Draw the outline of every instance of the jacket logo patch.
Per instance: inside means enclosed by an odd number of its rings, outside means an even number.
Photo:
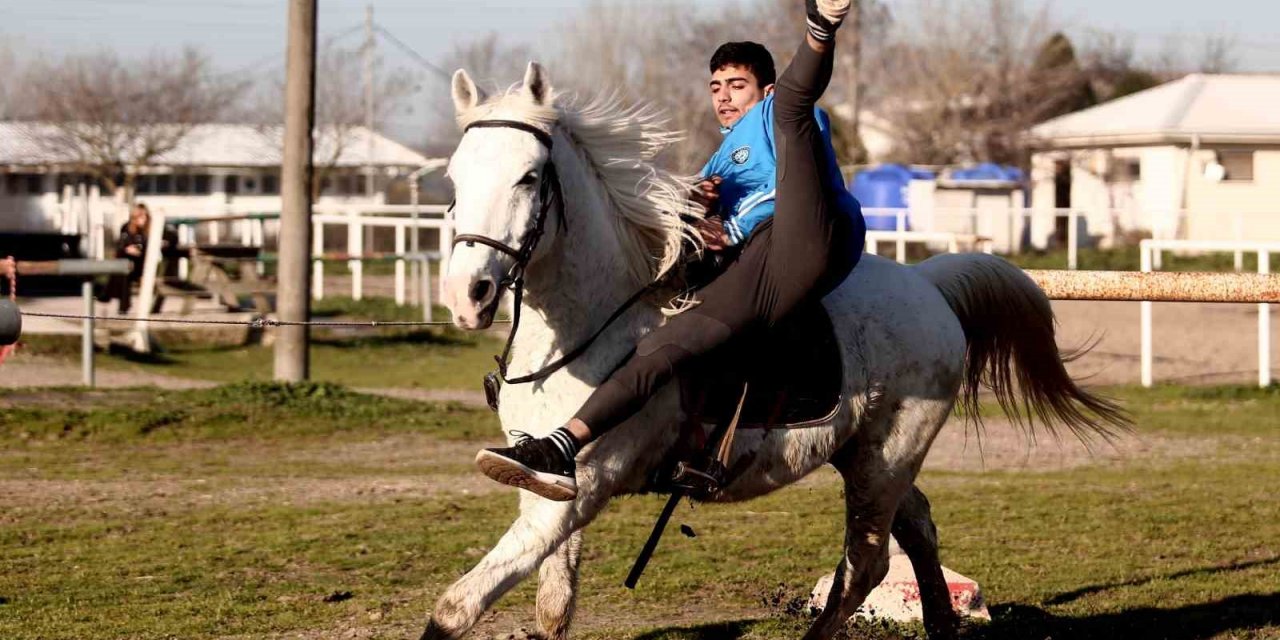
[[[750,156],[750,147],[744,146],[733,151],[731,155],[731,159],[735,164],[742,165],[746,163]]]

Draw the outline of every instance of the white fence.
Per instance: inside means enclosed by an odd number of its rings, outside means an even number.
[[[364,298],[364,274],[366,260],[392,260],[394,264],[394,294],[397,304],[426,302],[426,307],[430,308],[430,261],[446,264],[452,248],[453,226],[445,217],[448,208],[443,205],[362,205],[341,207],[318,206],[313,209],[312,222],[313,297],[318,300],[324,297],[325,260],[346,260],[351,276],[351,298],[358,300]],[[174,220],[182,244],[195,244],[199,236],[198,229],[204,228],[204,239],[213,245],[228,241],[254,247],[266,247],[268,238],[278,235],[278,213],[246,213],[237,215]],[[379,228],[394,230],[394,250],[389,253],[366,252],[366,230]],[[342,253],[326,252],[326,229],[335,226],[345,229],[347,249]],[[437,230],[438,245],[435,251],[423,252],[418,245],[422,230]],[[179,277],[187,277],[186,260],[179,263]]]
[[[1258,274],[1270,274],[1270,255],[1274,252],[1280,252],[1280,242],[1221,242],[1182,240],[1145,240],[1140,243],[1141,269],[1144,273],[1159,270],[1163,251],[1211,253],[1235,253],[1237,270],[1242,270],[1244,253],[1257,253]],[[1259,303],[1257,307],[1258,313],[1258,349],[1259,385],[1265,387],[1272,383],[1271,365],[1270,310],[1268,303]],[[1144,300],[1141,304],[1141,383],[1146,387],[1153,386],[1153,332],[1152,325],[1153,303]]]
[[[863,212],[873,227],[878,222],[884,233],[903,231],[918,233],[953,233],[961,237],[979,237],[987,239],[995,252],[1008,253],[1045,249],[1052,245],[1065,247],[1067,255],[1062,267],[1073,270],[1079,267],[1079,251],[1083,248],[1111,248],[1136,245],[1143,237],[1162,240],[1183,239],[1218,242],[1269,241],[1280,242],[1280,212],[1248,213],[1237,211],[1202,212],[1114,209],[1038,209],[989,206],[960,208],[933,207],[927,208],[864,208]]]

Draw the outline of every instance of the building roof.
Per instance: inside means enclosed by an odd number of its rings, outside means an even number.
[[[205,124],[194,127],[174,150],[162,155],[152,164],[174,166],[253,167],[279,167],[282,157],[282,127],[239,124]],[[432,160],[395,141],[361,126],[339,129],[325,126],[317,131],[315,163],[343,167],[378,166],[416,168],[428,163]],[[30,122],[0,122],[0,165],[41,166],[74,163],[77,155],[71,150],[59,149],[59,141],[66,139],[54,124]]]
[[[1280,143],[1280,75],[1219,75],[1191,74],[1181,79],[1084,110],[1053,119],[1032,128],[1028,133],[1033,147],[1079,147],[1148,144],[1190,143],[1197,136],[1202,143],[1232,144]]]

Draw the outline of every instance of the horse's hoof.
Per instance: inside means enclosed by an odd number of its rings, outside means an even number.
[[[424,632],[419,640],[454,640],[455,636],[444,629],[433,619],[428,624]]]

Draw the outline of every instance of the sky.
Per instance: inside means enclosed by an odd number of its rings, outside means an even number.
[[[28,55],[55,55],[67,51],[90,51],[109,47],[128,57],[194,45],[209,53],[220,68],[248,75],[277,74],[282,66],[287,2],[282,0],[0,0],[0,37]],[[1198,38],[1205,32],[1225,34],[1234,38],[1241,71],[1280,71],[1280,0],[1058,0],[1050,2],[1053,13],[1074,32],[1093,27],[1132,35],[1140,51],[1155,51],[1169,38]],[[428,62],[439,61],[453,46],[495,31],[511,41],[536,45],[545,40],[555,25],[591,0],[373,0],[376,22]],[[319,0],[319,28],[321,40],[341,34],[343,46],[359,45],[367,0]],[[418,143],[432,117],[422,107],[391,122],[392,132]],[[421,64],[384,41],[378,44],[389,65],[422,70]],[[687,0],[689,8],[706,10],[740,0]],[[447,91],[445,83],[427,83],[427,90]],[[905,0],[885,0],[891,9]]]

